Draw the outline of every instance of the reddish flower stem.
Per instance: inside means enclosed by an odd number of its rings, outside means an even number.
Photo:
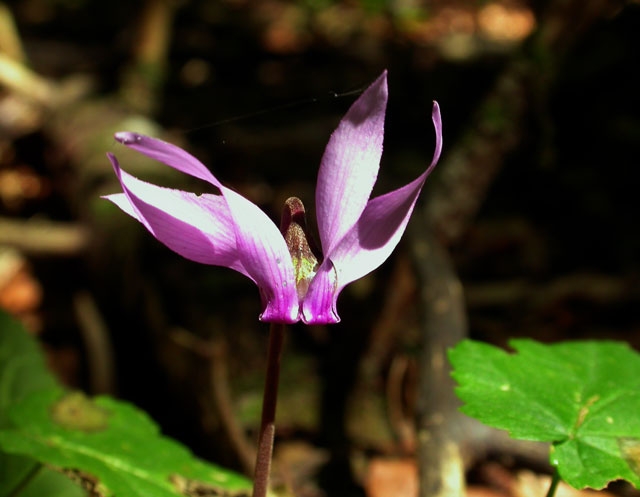
[[[272,323],[270,328],[267,358],[267,367],[263,399],[262,414],[255,468],[254,474],[253,497],[266,497],[268,488],[275,432],[275,418],[280,368],[285,332],[285,324]]]

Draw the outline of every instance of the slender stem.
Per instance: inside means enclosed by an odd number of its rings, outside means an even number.
[[[285,332],[285,325],[277,323],[272,323],[270,329],[267,362],[267,367],[263,400],[262,415],[259,435],[254,478],[253,497],[266,497],[267,493],[275,433],[275,417],[281,359]]]
[[[554,497],[557,487],[560,481],[560,476],[558,472],[557,468],[556,468],[553,474],[551,483],[548,491],[546,495],[546,497]]]

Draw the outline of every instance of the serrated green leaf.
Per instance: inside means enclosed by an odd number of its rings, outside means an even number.
[[[624,344],[608,341],[582,341],[545,345],[529,340],[512,340],[509,345],[517,352],[512,354],[487,344],[466,340],[448,352],[454,368],[453,377],[459,383],[455,393],[464,401],[462,411],[488,425],[507,430],[515,438],[553,443],[551,459],[563,480],[576,488],[590,487],[599,490],[615,479],[624,479],[640,487],[639,465],[640,440],[640,355]]]
[[[105,414],[107,423],[87,429],[83,420],[76,426],[67,419],[63,423],[52,415],[58,405],[79,394],[60,391],[45,390],[32,394],[10,409],[9,414],[14,428],[0,431],[0,447],[7,452],[30,456],[59,468],[81,468],[82,472],[95,478],[98,483],[98,490],[106,495],[134,497],[174,497],[180,494],[175,479],[196,480],[220,492],[250,489],[250,484],[246,479],[226,470],[196,459],[184,446],[160,434],[157,426],[146,414],[129,404],[106,397],[97,397],[92,401],[86,400],[74,404],[77,410],[99,410]],[[80,421],[86,413],[78,412],[77,417]]]

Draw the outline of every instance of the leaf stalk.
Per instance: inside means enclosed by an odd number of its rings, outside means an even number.
[[[557,468],[556,468],[553,474],[550,486],[548,491],[547,492],[546,497],[554,497],[558,485],[560,481],[560,476],[558,471]]]

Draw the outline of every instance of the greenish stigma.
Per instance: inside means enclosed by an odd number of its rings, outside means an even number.
[[[319,261],[315,254],[317,251],[309,234],[307,229],[304,205],[301,200],[296,197],[290,197],[285,202],[281,220],[281,231],[283,235],[291,257],[294,269],[298,297],[301,301],[306,294],[310,284],[317,271],[319,265]]]

